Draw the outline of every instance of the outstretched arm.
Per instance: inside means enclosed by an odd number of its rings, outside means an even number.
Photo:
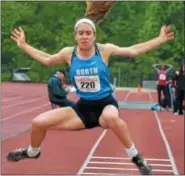
[[[41,51],[33,47],[27,43],[26,44],[25,38],[25,34],[22,28],[20,26],[18,29],[14,29],[12,32],[11,39],[15,41],[20,49],[22,50],[30,56],[36,60],[47,66],[52,65],[59,64],[65,61],[66,51],[66,49],[61,50],[59,53],[52,55],[49,54]]]
[[[115,45],[111,44],[107,44],[108,50],[111,52],[110,55],[115,55],[124,56],[135,57],[142,54],[146,53],[151,50],[165,43],[170,40],[174,39],[174,34],[173,32],[169,32],[171,28],[171,26],[163,26],[160,31],[160,32],[159,36],[153,39],[143,43],[138,44],[128,47],[119,47]]]

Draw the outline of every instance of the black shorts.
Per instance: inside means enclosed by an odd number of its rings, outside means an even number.
[[[113,105],[119,109],[118,103],[116,99],[111,95],[109,95],[109,96],[100,100],[89,100],[79,99],[79,100],[76,104],[75,108],[74,109],[75,111],[78,115],[84,124],[86,128],[93,128],[99,126],[100,126],[99,121],[99,119],[102,113],[105,106],[109,105]]]

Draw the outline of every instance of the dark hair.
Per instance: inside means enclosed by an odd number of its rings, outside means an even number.
[[[59,72],[63,74],[64,74],[65,77],[66,73],[65,70],[57,70],[57,72]]]
[[[183,74],[183,66],[185,66],[185,64],[182,64],[180,68],[179,74]]]

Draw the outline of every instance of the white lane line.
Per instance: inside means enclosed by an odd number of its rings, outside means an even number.
[[[150,92],[147,92],[149,96],[150,101],[154,102],[153,101],[153,99]]]
[[[29,127],[20,132],[16,133],[15,133],[4,138],[3,139],[3,135],[1,138],[1,142],[2,142],[9,139],[17,136],[30,130],[31,128],[31,124]],[[6,161],[7,161],[7,160],[6,159]]]
[[[91,158],[99,144],[105,135],[107,131],[108,130],[104,130],[101,135],[95,143],[93,147],[88,155],[86,159],[82,165],[82,166],[78,172],[77,175],[79,175],[83,173],[86,168],[86,167],[88,164]]]
[[[96,156],[92,156],[92,159],[109,159],[113,160],[111,159],[115,160],[113,159],[118,160],[130,160],[130,158],[118,157],[102,157]],[[157,158],[144,158],[149,161],[149,160],[152,161],[171,161],[168,159],[163,159],[159,158],[161,159]]]
[[[179,175],[175,161],[173,156],[172,151],[169,144],[164,132],[159,118],[157,113],[155,112],[157,111],[153,111],[154,113],[155,118],[157,122],[159,130],[165,145],[167,152],[168,155],[172,166],[173,171],[175,175]],[[151,95],[149,91],[149,95],[152,99],[152,97]]]
[[[138,171],[138,169],[136,168],[120,168],[106,167],[87,167],[84,169],[93,169],[97,170],[95,169],[102,170],[121,170],[134,171]],[[162,169],[152,169],[152,172],[170,172],[170,173],[174,171],[172,170],[164,169],[160,170]]]
[[[93,147],[88,155],[86,159],[82,165],[80,169],[77,174],[78,175],[82,174],[84,171],[90,160],[99,144],[107,132],[107,130],[103,130],[102,134],[100,136],[96,142],[95,143]],[[125,102],[126,100],[132,92],[128,92],[125,98],[124,99]]]
[[[119,162],[99,162],[91,161],[88,163],[93,164],[98,164],[102,165],[100,164],[114,165],[133,165],[134,167],[134,164],[133,163]],[[149,164],[152,166],[166,167],[171,167],[171,165],[169,164]]]
[[[126,101],[130,95],[131,94],[135,92],[129,91],[126,95],[126,96],[123,101]]]
[[[18,116],[22,114],[28,113],[38,109],[40,109],[44,107],[49,105],[49,103],[45,103],[47,104],[44,104],[41,106],[36,107],[28,110],[27,111],[23,111],[19,113],[17,113],[13,115],[3,118],[1,121],[5,121]]]
[[[2,106],[2,110],[6,108],[14,107],[14,106],[26,104],[36,101],[41,100],[39,99],[43,99],[47,96],[43,96],[38,98],[27,100],[28,101],[23,101],[13,104],[9,105],[6,105]],[[4,106],[5,106],[5,107],[4,108]]]
[[[24,98],[22,97],[18,96],[20,97],[9,98],[5,98],[0,101],[2,102],[6,102],[14,100]]]

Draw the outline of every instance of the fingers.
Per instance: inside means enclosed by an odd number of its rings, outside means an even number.
[[[166,33],[171,30],[171,25],[167,26],[166,25],[165,31]]]
[[[20,25],[19,28],[19,29],[21,33],[24,33],[24,31]]]
[[[162,27],[160,32],[160,36],[165,40],[163,41],[173,40],[175,38],[174,33],[175,32],[170,32],[171,28],[171,25],[167,25],[169,26],[165,25],[163,26]]]
[[[20,35],[20,31],[19,31],[16,29],[15,28],[12,32],[12,36],[18,38]]]
[[[174,32],[172,32],[167,35],[167,39],[170,40],[174,39]]]
[[[167,34],[167,37],[171,37],[174,36],[174,32],[171,32]]]
[[[174,39],[174,32],[170,32],[171,28],[171,25],[166,26],[168,25],[166,25],[162,27],[162,30],[168,39]]]
[[[163,30],[166,34],[171,28],[171,25],[167,25],[169,26],[165,25],[162,27],[162,32]]]
[[[23,33],[24,35],[24,32],[22,28],[23,27],[18,26],[20,27],[18,29],[14,28],[12,32],[13,35],[17,37],[22,35]]]
[[[171,26],[171,25],[167,26],[166,27],[166,34],[169,30],[170,32]]]
[[[172,37],[168,37],[168,40],[173,40],[174,38],[174,36],[170,36]]]
[[[12,31],[11,35],[15,38],[19,38],[19,36],[16,32]]]
[[[20,31],[15,28],[13,31],[15,31],[13,32],[19,36],[20,35]]]
[[[13,36],[9,37],[16,42],[17,42],[17,38]]]

